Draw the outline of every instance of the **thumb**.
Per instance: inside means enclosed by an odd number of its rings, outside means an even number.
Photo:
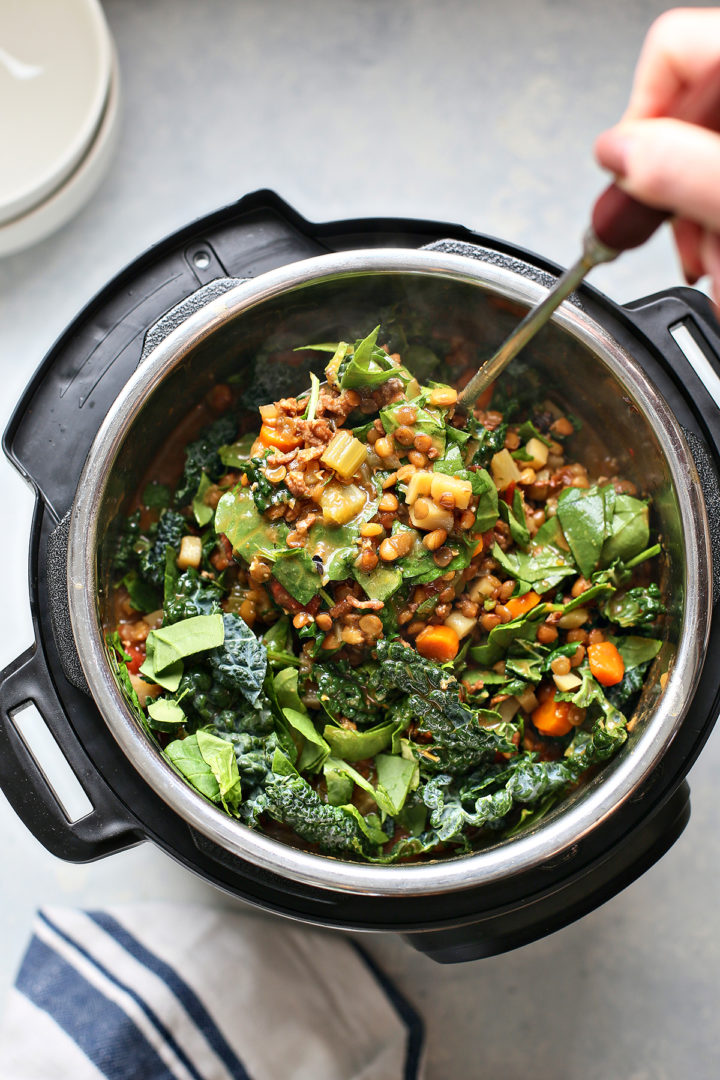
[[[622,123],[600,135],[595,144],[595,153],[599,164],[616,173],[618,186],[644,203],[696,222],[714,231],[720,231],[720,135],[698,126],[667,118],[655,118]]]

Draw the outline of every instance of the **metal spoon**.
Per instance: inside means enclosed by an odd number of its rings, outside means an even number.
[[[480,395],[550,318],[561,302],[567,298],[594,266],[613,260],[619,253],[643,244],[671,214],[667,211],[652,208],[631,197],[613,183],[600,196],[594,206],[591,225],[583,238],[583,250],[580,259],[561,276],[545,298],[528,313],[490,359],[485,362],[464,389],[458,400],[457,409],[467,412],[471,411]],[[700,82],[680,96],[667,116],[720,132],[720,61]]]

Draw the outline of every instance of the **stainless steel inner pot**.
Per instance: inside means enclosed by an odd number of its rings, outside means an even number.
[[[703,663],[711,610],[710,550],[706,514],[695,467],[683,434],[665,403],[630,355],[578,306],[567,301],[517,362],[539,398],[555,399],[583,421],[573,452],[590,463],[608,451],[618,459],[619,469],[653,497],[653,524],[665,542],[664,585],[671,602],[663,649],[656,659],[624,749],[584,789],[574,794],[531,831],[471,855],[406,866],[377,867],[306,852],[274,840],[231,819],[193,790],[171,767],[133,719],[107,662],[102,627],[110,603],[109,560],[118,519],[167,435],[215,382],[241,377],[259,351],[268,356],[310,342],[363,336],[379,321],[378,310],[395,304],[399,319],[410,325],[421,313],[447,337],[456,332],[492,348],[505,336],[521,312],[543,295],[543,287],[519,273],[488,262],[435,251],[380,249],[319,256],[242,282],[182,323],[146,357],[112,406],[95,439],[79,483],[71,517],[68,556],[69,609],[74,637],[88,685],[107,725],[132,766],[181,818],[224,849],[284,878],[332,890],[391,897],[453,892],[500,880],[558,858],[626,802],[657,765],[676,734]],[[303,370],[288,366],[288,390],[305,386]]]

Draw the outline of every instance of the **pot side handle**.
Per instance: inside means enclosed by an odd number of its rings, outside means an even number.
[[[0,788],[19,817],[40,843],[56,857],[73,862],[88,862],[135,845],[144,838],[136,822],[108,788],[82,747],[57,696],[46,660],[39,645],[34,644],[0,673]]]
[[[147,330],[139,363],[142,364],[156,347],[177,328],[192,316],[212,302],[242,283],[246,278],[221,277],[205,284],[168,310],[154,323]]]
[[[709,299],[698,290],[688,287],[677,287],[627,304],[623,309],[634,325],[655,347],[669,365],[684,394],[693,402],[704,422],[704,429],[698,425],[698,431],[690,430],[683,423],[682,428],[696,466],[707,512],[711,543],[713,599],[714,606],[720,602],[720,482],[715,462],[720,456],[720,329]]]

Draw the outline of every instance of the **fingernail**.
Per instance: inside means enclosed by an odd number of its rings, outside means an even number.
[[[620,177],[624,177],[627,172],[630,141],[628,136],[614,129],[600,135],[596,145],[596,152],[600,164]]]

